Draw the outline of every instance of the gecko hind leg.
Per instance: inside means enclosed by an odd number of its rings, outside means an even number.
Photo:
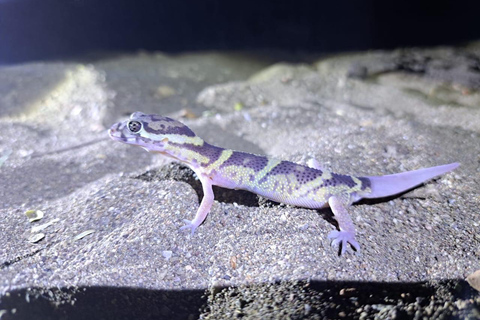
[[[188,229],[192,230],[191,231],[192,237],[197,227],[203,223],[207,216],[210,211],[212,205],[214,201],[214,196],[212,188],[212,184],[209,178],[204,177],[199,179],[202,183],[202,187],[204,194],[204,196],[193,220],[189,220],[185,219],[183,221],[187,224],[179,229],[181,230]]]
[[[337,196],[331,196],[328,201],[330,207],[339,226],[339,231],[335,230],[330,232],[328,235],[328,239],[332,239],[331,245],[336,247],[337,246],[341,246],[341,250],[340,255],[344,254],[347,248],[348,242],[356,252],[360,252],[360,246],[355,237],[356,232],[354,227],[353,222],[346,209],[345,206]]]

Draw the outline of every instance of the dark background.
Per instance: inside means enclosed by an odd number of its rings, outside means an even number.
[[[362,0],[356,1],[322,1],[290,0],[286,1],[244,0],[154,0],[150,1],[98,0],[0,0],[0,63],[17,63],[26,61],[80,57],[90,53],[147,50],[171,52],[203,50],[276,49],[292,52],[331,52],[391,48],[409,46],[425,46],[449,44],[456,44],[480,38],[480,1],[387,1]]]

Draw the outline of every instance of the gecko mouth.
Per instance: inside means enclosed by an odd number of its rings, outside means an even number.
[[[122,123],[120,122],[113,125],[112,126],[108,131],[109,136],[114,140],[129,142],[129,139],[123,134],[123,130],[121,130]]]
[[[130,144],[142,146],[143,144],[140,137],[136,135],[132,136],[125,135],[124,132],[125,127],[125,123],[120,122],[113,125],[112,126],[108,131],[109,136],[114,140]]]
[[[117,138],[121,136],[121,132],[122,131],[118,130],[121,124],[122,123],[115,123],[115,124],[111,126],[111,127],[108,131],[109,136],[112,138]]]

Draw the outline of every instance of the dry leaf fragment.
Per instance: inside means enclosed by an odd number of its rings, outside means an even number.
[[[28,240],[30,243],[34,243],[38,242],[44,238],[45,236],[45,234],[43,233],[38,233],[31,235],[28,239]]]
[[[51,221],[41,225],[35,226],[32,227],[31,232],[34,233],[42,230],[59,221],[61,220],[58,218],[56,218],[52,220]]]
[[[89,230],[85,230],[87,231],[82,232],[74,237],[73,240],[76,241],[81,239],[88,235],[89,235],[95,232],[95,230],[91,229]]]
[[[28,218],[29,218],[30,222],[33,222],[41,219],[45,216],[44,215],[43,211],[39,210],[27,210],[25,213]]]

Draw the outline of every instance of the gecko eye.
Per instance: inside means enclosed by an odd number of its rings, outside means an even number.
[[[138,121],[129,121],[127,125],[128,129],[133,133],[137,133],[141,130],[142,126],[142,124]]]

